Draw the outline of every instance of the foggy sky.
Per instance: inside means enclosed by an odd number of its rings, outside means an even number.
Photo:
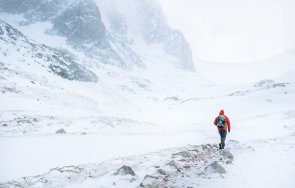
[[[195,61],[202,60],[220,62],[235,62],[237,63],[258,61],[281,53],[290,48],[295,48],[295,1],[289,0],[159,0],[171,26],[182,31],[191,45]]]

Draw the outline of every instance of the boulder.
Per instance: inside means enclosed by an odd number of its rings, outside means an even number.
[[[195,150],[199,152],[203,152],[204,150],[203,145],[199,145],[197,146],[196,146]]]
[[[208,150],[212,148],[213,146],[209,144],[205,144],[207,145],[202,145],[203,149],[204,150]]]
[[[219,163],[215,161],[215,162],[212,163],[208,165],[205,169],[206,173],[214,173],[225,174],[226,172],[226,171]]]
[[[222,150],[221,155],[226,158],[230,160],[231,161],[233,161],[234,157],[232,153],[226,150]]]
[[[149,188],[157,188],[164,187],[163,183],[159,178],[159,177],[154,176],[150,175],[146,175],[144,178],[143,182],[140,185],[140,187]]]
[[[157,172],[162,175],[166,175],[167,174],[165,170],[161,169],[158,169]]]
[[[172,167],[174,167],[178,170],[182,169],[182,166],[178,163],[175,161],[173,160],[169,162],[168,165]]]
[[[133,171],[131,167],[127,166],[123,165],[125,166],[123,166],[114,173],[114,175],[130,175],[135,176],[136,175],[134,171]]]
[[[65,129],[62,128],[58,130],[55,132],[58,134],[66,134],[66,133]]]

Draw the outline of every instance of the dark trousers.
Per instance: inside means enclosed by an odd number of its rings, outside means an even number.
[[[221,143],[224,147],[226,138],[227,133],[228,132],[224,130],[220,130],[219,132],[221,139]]]

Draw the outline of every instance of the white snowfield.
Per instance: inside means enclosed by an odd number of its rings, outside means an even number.
[[[97,82],[85,82],[65,79],[51,72],[45,63],[33,55],[30,45],[39,46],[32,39],[28,43],[20,40],[15,46],[12,41],[0,44],[0,187],[96,187],[100,188],[111,187],[227,187],[275,187],[293,188],[295,184],[295,108],[294,104],[295,94],[295,53],[294,49],[265,61],[241,66],[234,66],[230,64],[200,63],[199,72],[188,72],[174,68],[169,62],[172,58],[166,54],[142,54],[146,68],[135,68],[129,71],[103,64],[80,54],[73,58],[97,76]],[[212,122],[222,108],[231,120],[231,130],[226,141],[226,150],[221,151],[216,147],[220,137]],[[137,51],[147,52],[149,47],[138,44]],[[45,53],[54,53],[46,48]]]
[[[12,86],[22,92],[5,92],[1,94],[1,150],[0,161],[1,187],[134,187],[152,185],[156,187],[294,187],[295,159],[295,126],[294,122],[295,112],[293,101],[295,97],[294,74],[290,73],[281,76],[243,85],[222,84],[204,80],[193,73],[187,73],[172,69],[161,74],[154,70],[152,76],[149,71],[126,72],[109,67],[99,72],[101,82],[90,84],[63,80],[55,76],[48,75],[45,81],[36,79],[33,84],[25,80],[17,80],[17,77],[5,78],[12,81],[1,80],[4,87]],[[212,122],[222,107],[232,122],[232,130],[228,135],[226,148],[235,158],[228,164],[214,145],[219,142],[219,136]],[[131,167],[136,175],[114,175],[118,169],[125,165]],[[226,173],[217,172],[215,168],[207,170],[216,160],[224,169]],[[176,152],[190,151],[189,156],[172,157]],[[202,151],[193,150],[203,145],[214,149]],[[65,134],[56,134],[57,130],[64,128]],[[168,164],[174,160],[177,167]],[[147,86],[138,86],[138,82]]]

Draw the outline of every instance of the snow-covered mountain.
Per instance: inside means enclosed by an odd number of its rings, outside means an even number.
[[[2,76],[5,76],[7,74],[14,74],[19,77],[23,77],[25,76],[29,77],[35,74],[44,75],[44,71],[48,71],[69,80],[74,80],[90,82],[96,82],[97,78],[95,74],[89,70],[85,69],[81,65],[77,63],[78,59],[75,59],[74,55],[64,50],[63,51],[52,48],[47,46],[43,44],[37,44],[33,41],[25,36],[19,31],[14,28],[10,25],[0,20],[0,36],[2,53],[0,54],[1,60]],[[21,72],[22,68],[26,70],[26,72]],[[13,57],[14,59],[10,58]]]
[[[100,125],[92,130],[95,132],[104,127],[107,129],[110,127],[118,127],[123,131],[120,124],[124,122],[127,127],[130,125],[129,131],[137,127],[140,132],[155,126],[156,122],[148,122],[149,118],[142,119],[138,116],[148,116],[141,112],[148,108],[140,103],[155,103],[164,101],[168,102],[169,98],[173,99],[177,93],[187,95],[182,88],[186,88],[185,81],[187,77],[182,78],[177,75],[190,75],[195,79],[196,75],[170,65],[163,60],[159,59],[159,64],[153,64],[147,69],[139,69],[136,71],[125,70],[112,65],[99,64],[99,60],[87,57],[78,53],[74,55],[75,50],[70,51],[63,49],[50,47],[44,44],[39,44],[12,26],[0,20],[1,62],[1,78],[0,85],[1,83],[2,100],[4,105],[2,109],[5,116],[10,117],[2,122],[8,120],[11,127],[19,126],[19,117],[22,116],[21,122],[27,122],[31,125],[33,119],[37,120],[34,124],[33,129],[39,127],[40,131],[44,133],[48,131],[43,132],[44,124],[53,124],[48,122],[54,122],[55,126],[49,128],[54,132],[58,129],[59,121],[73,125],[79,122],[83,122],[88,125]],[[24,130],[19,129],[18,131],[13,128],[8,130],[5,134],[12,133],[17,133],[22,134]],[[83,127],[79,127],[79,133],[84,132]],[[78,120],[72,124],[72,118]],[[52,119],[53,113],[56,116]],[[150,59],[156,59],[151,56]]]
[[[153,48],[157,45],[158,56],[163,56],[162,50],[166,56],[171,56],[171,63],[182,69],[193,71],[194,69],[190,47],[183,36],[179,31],[170,28],[159,6],[153,1],[124,1],[124,3],[133,4],[125,10],[120,12],[120,5],[122,2],[115,1],[111,2],[102,0],[96,2],[93,0],[74,0],[76,1],[64,0],[60,1],[52,0],[37,1],[33,0],[15,0],[11,1],[7,0],[0,0],[0,12],[6,13],[23,15],[25,19],[17,24],[24,25],[29,25],[42,22],[48,22],[53,25],[45,31],[50,35],[56,35],[64,37],[69,45],[79,51],[83,51],[88,57],[96,58],[102,63],[115,65],[120,67],[129,69],[135,66],[140,67],[145,66],[144,58],[141,54],[144,49],[148,55],[152,55],[149,48]],[[142,45],[142,43],[148,47],[140,50],[137,45]],[[136,17],[136,25],[127,23],[132,18],[133,22]],[[105,15],[101,16],[101,7]]]
[[[0,187],[165,187],[289,187],[293,187],[294,157],[295,108],[292,102],[295,95],[295,53],[293,49],[264,61],[250,64],[236,65],[224,63],[199,62],[198,73],[194,72],[190,47],[180,32],[169,27],[166,19],[156,1],[152,0],[72,0],[0,0],[0,173]],[[232,130],[229,134],[226,143],[227,150],[222,151],[218,150],[219,134],[211,123],[222,107],[232,122]],[[261,174],[267,181],[260,181]]]

